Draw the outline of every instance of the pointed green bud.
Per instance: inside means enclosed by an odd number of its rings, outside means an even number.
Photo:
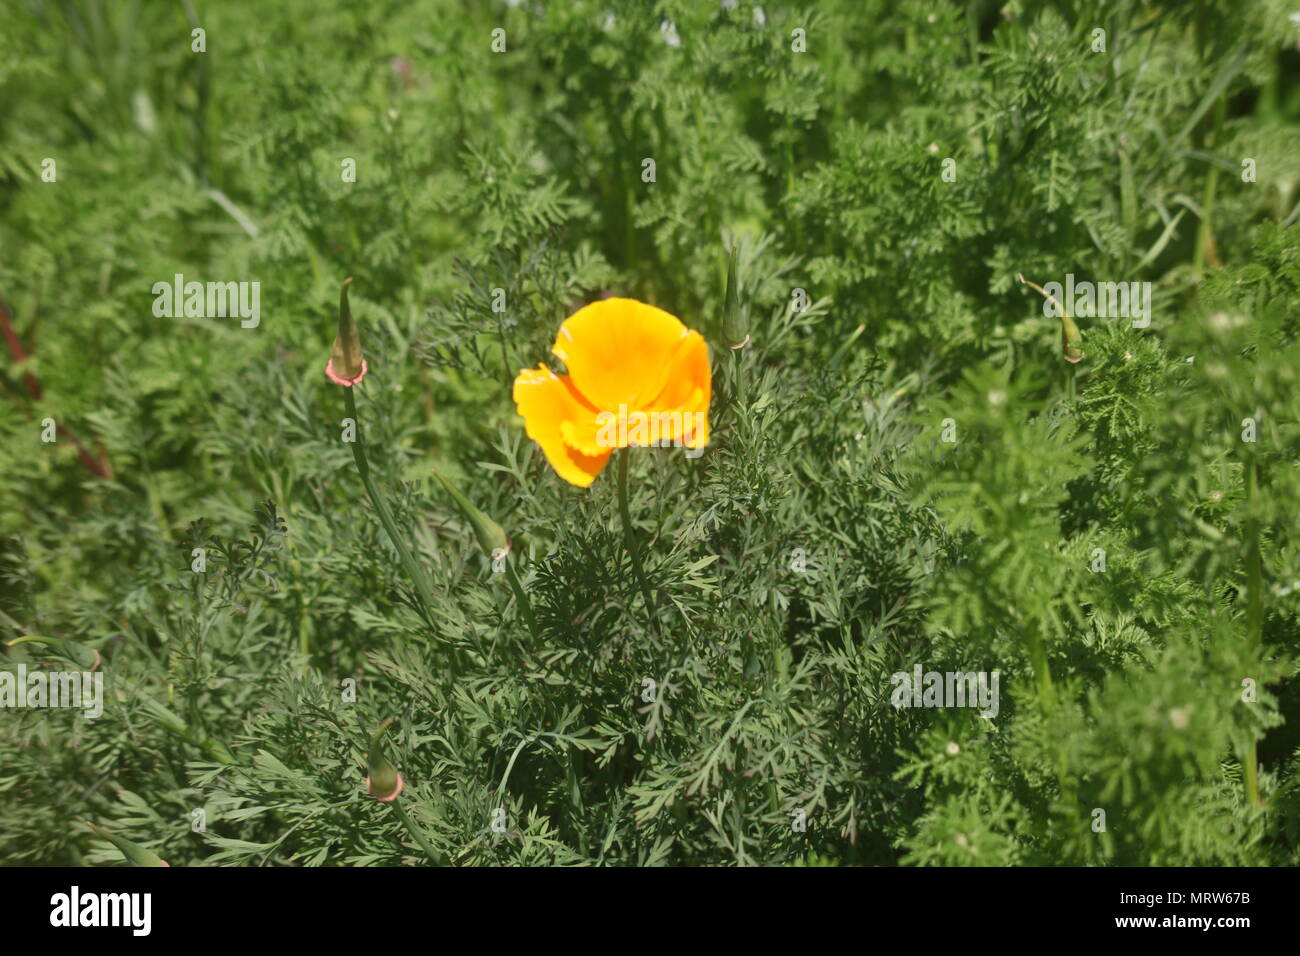
[[[367,372],[366,362],[362,354],[356,326],[351,313],[348,295],[348,288],[353,281],[350,277],[343,282],[340,297],[338,330],[330,359],[326,367],[326,373],[330,380],[343,386],[350,387],[360,382]]]
[[[1082,335],[1076,324],[1062,304],[1042,287],[1024,278],[1022,274],[1017,273],[1017,278],[1020,282],[1034,289],[1055,306],[1062,322],[1062,352],[1066,361],[1076,364],[1084,358],[1084,352],[1079,346],[1082,340]]]
[[[194,731],[184,720],[161,704],[149,697],[141,696],[140,701],[141,708],[158,724],[187,742],[204,750],[217,762],[232,766],[239,763],[224,744],[207,735]]]
[[[77,642],[58,638],[39,636],[24,636],[8,642],[6,646],[14,646],[30,642],[49,646],[54,653],[88,671],[94,671],[102,664],[102,658],[98,650]]]
[[[1084,352],[1078,345],[1082,340],[1082,336],[1073,319],[1063,312],[1062,317],[1062,346],[1064,359],[1072,363],[1077,363],[1083,360]]]
[[[135,843],[113,834],[86,820],[86,825],[100,837],[113,843],[132,866],[143,867],[167,867],[171,865],[154,853]]]
[[[470,524],[481,547],[490,559],[510,550],[510,539],[501,527],[478,509],[443,475],[435,469],[433,473],[455,502],[466,521]]]
[[[368,776],[366,780],[368,792],[381,802],[392,802],[402,791],[405,785],[402,776],[387,758],[385,752],[385,736],[394,721],[390,716],[382,722],[371,739],[368,757]]]
[[[189,739],[189,728],[181,718],[165,707],[149,697],[141,697],[140,702],[142,707],[154,721],[176,735]]]
[[[865,323],[861,323],[855,329],[837,349],[832,355],[829,364],[830,368],[837,368],[845,355],[856,340],[865,331]]]
[[[731,250],[728,271],[724,310],[723,332],[725,342],[731,349],[743,349],[749,342],[748,325],[744,311],[741,307],[737,271],[737,247],[733,246]]]

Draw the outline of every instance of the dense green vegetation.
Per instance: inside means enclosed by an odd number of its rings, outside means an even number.
[[[74,643],[0,645],[0,671],[65,669],[80,647],[102,656],[104,715],[55,708],[0,708],[0,863],[121,863],[121,850],[80,823],[87,820],[178,865],[642,864],[1300,864],[1300,388],[1300,27],[1280,0],[1173,2],[610,0],[204,3],[14,0],[0,32],[0,640],[47,636]],[[627,534],[614,462],[585,490],[562,481],[526,434],[510,393],[517,372],[547,361],[561,321],[608,294],[650,301],[707,337],[713,366],[710,445],[700,458],[676,448],[627,452]],[[1066,302],[1081,335],[1066,362],[1060,321],[1030,283],[1150,283],[1149,315],[1100,316]],[[998,672],[997,715],[966,707],[895,708],[893,674]],[[260,283],[259,321],[160,312],[155,286],[183,281]],[[324,377],[345,277],[369,372],[350,392]],[[406,785],[393,804],[365,792],[370,737],[391,716],[384,749]],[[512,539],[505,574],[435,470]],[[351,396],[374,484],[402,540],[387,532],[343,434]],[[737,351],[723,320],[731,246],[749,345]]]

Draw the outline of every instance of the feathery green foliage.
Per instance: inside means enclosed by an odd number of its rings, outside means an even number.
[[[0,639],[47,635],[100,651],[106,699],[102,718],[54,708],[0,709],[0,862],[121,863],[122,853],[79,822],[88,820],[175,865],[1300,864],[1300,387],[1300,32],[1280,0],[1177,2],[645,2],[183,3],[18,0],[0,40],[0,290],[8,351],[0,369]],[[615,463],[585,491],[562,482],[526,435],[509,395],[515,373],[543,361],[565,316],[607,292],[654,302],[709,338],[715,378],[708,451],[637,450],[627,500],[647,587],[640,588],[620,517]],[[1151,323],[1078,315],[1083,361],[1063,361],[1059,322],[1018,278],[1152,283]],[[371,474],[403,542],[385,530],[344,441],[345,394],[323,376],[345,277],[370,373],[351,392]],[[155,315],[151,288],[185,279],[261,282],[261,321]],[[892,674],[998,671],[997,716],[968,707],[892,707]],[[406,783],[394,813],[365,792],[370,736],[390,716],[385,752]],[[434,469],[509,536],[508,555],[489,554]],[[732,246],[750,346],[732,352],[722,323]],[[0,669],[67,669],[50,644],[0,645]],[[401,545],[429,576],[431,607],[404,568]]]

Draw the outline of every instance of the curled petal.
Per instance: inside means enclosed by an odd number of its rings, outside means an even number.
[[[671,426],[667,431],[661,430],[665,437],[691,448],[703,448],[708,442],[708,411],[711,399],[711,372],[707,344],[699,333],[691,331],[679,344],[667,364],[667,384],[661,393],[647,406],[646,411],[659,415],[659,420]]]
[[[547,459],[560,477],[574,485],[587,487],[604,466],[612,449],[601,449],[595,443],[595,410],[578,396],[565,377],[559,376],[542,365],[535,369],[521,371],[514,382],[513,396],[518,410],[525,420],[526,434],[539,444]],[[592,422],[592,439],[589,444],[577,424],[586,421]],[[566,441],[566,423],[573,438]]]

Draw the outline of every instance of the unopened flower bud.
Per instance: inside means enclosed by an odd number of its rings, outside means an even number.
[[[133,842],[113,834],[87,821],[86,825],[99,836],[113,843],[132,866],[145,867],[167,867],[171,865],[156,854]]]
[[[490,557],[509,550],[510,545],[509,538],[501,527],[494,521],[478,509],[444,476],[435,469],[433,474],[451,496],[465,519],[471,526],[482,550]]]
[[[1083,360],[1084,352],[1078,345],[1082,340],[1081,334],[1073,319],[1063,312],[1062,317],[1062,346],[1064,359],[1072,363],[1077,363]]]
[[[50,647],[53,652],[88,671],[96,671],[102,663],[102,658],[98,650],[77,642],[58,638],[39,636],[24,636],[8,642],[7,647],[29,642],[42,644]]]
[[[1062,304],[1042,287],[1024,278],[1022,274],[1017,274],[1018,280],[1036,290],[1046,299],[1054,305],[1062,321],[1062,350],[1064,359],[1073,364],[1079,363],[1084,357],[1084,353],[1080,346],[1082,335],[1076,324]]]
[[[743,349],[749,342],[748,324],[745,313],[740,304],[739,287],[737,272],[737,248],[733,246],[730,254],[724,310],[723,332],[726,344],[733,349]]]
[[[350,387],[360,382],[367,372],[367,365],[362,355],[356,326],[351,314],[348,296],[348,288],[353,280],[349,278],[343,282],[340,299],[338,330],[333,346],[332,354],[325,371],[330,380],[340,385]]]
[[[142,710],[162,727],[185,741],[206,751],[212,758],[221,763],[230,766],[236,765],[238,761],[224,744],[201,731],[192,727],[176,714],[148,696],[140,696],[139,701]]]
[[[368,756],[368,776],[366,780],[368,792],[380,802],[392,802],[402,791],[405,785],[402,776],[387,758],[385,754],[384,737],[394,721],[391,717],[381,723],[371,740]]]

